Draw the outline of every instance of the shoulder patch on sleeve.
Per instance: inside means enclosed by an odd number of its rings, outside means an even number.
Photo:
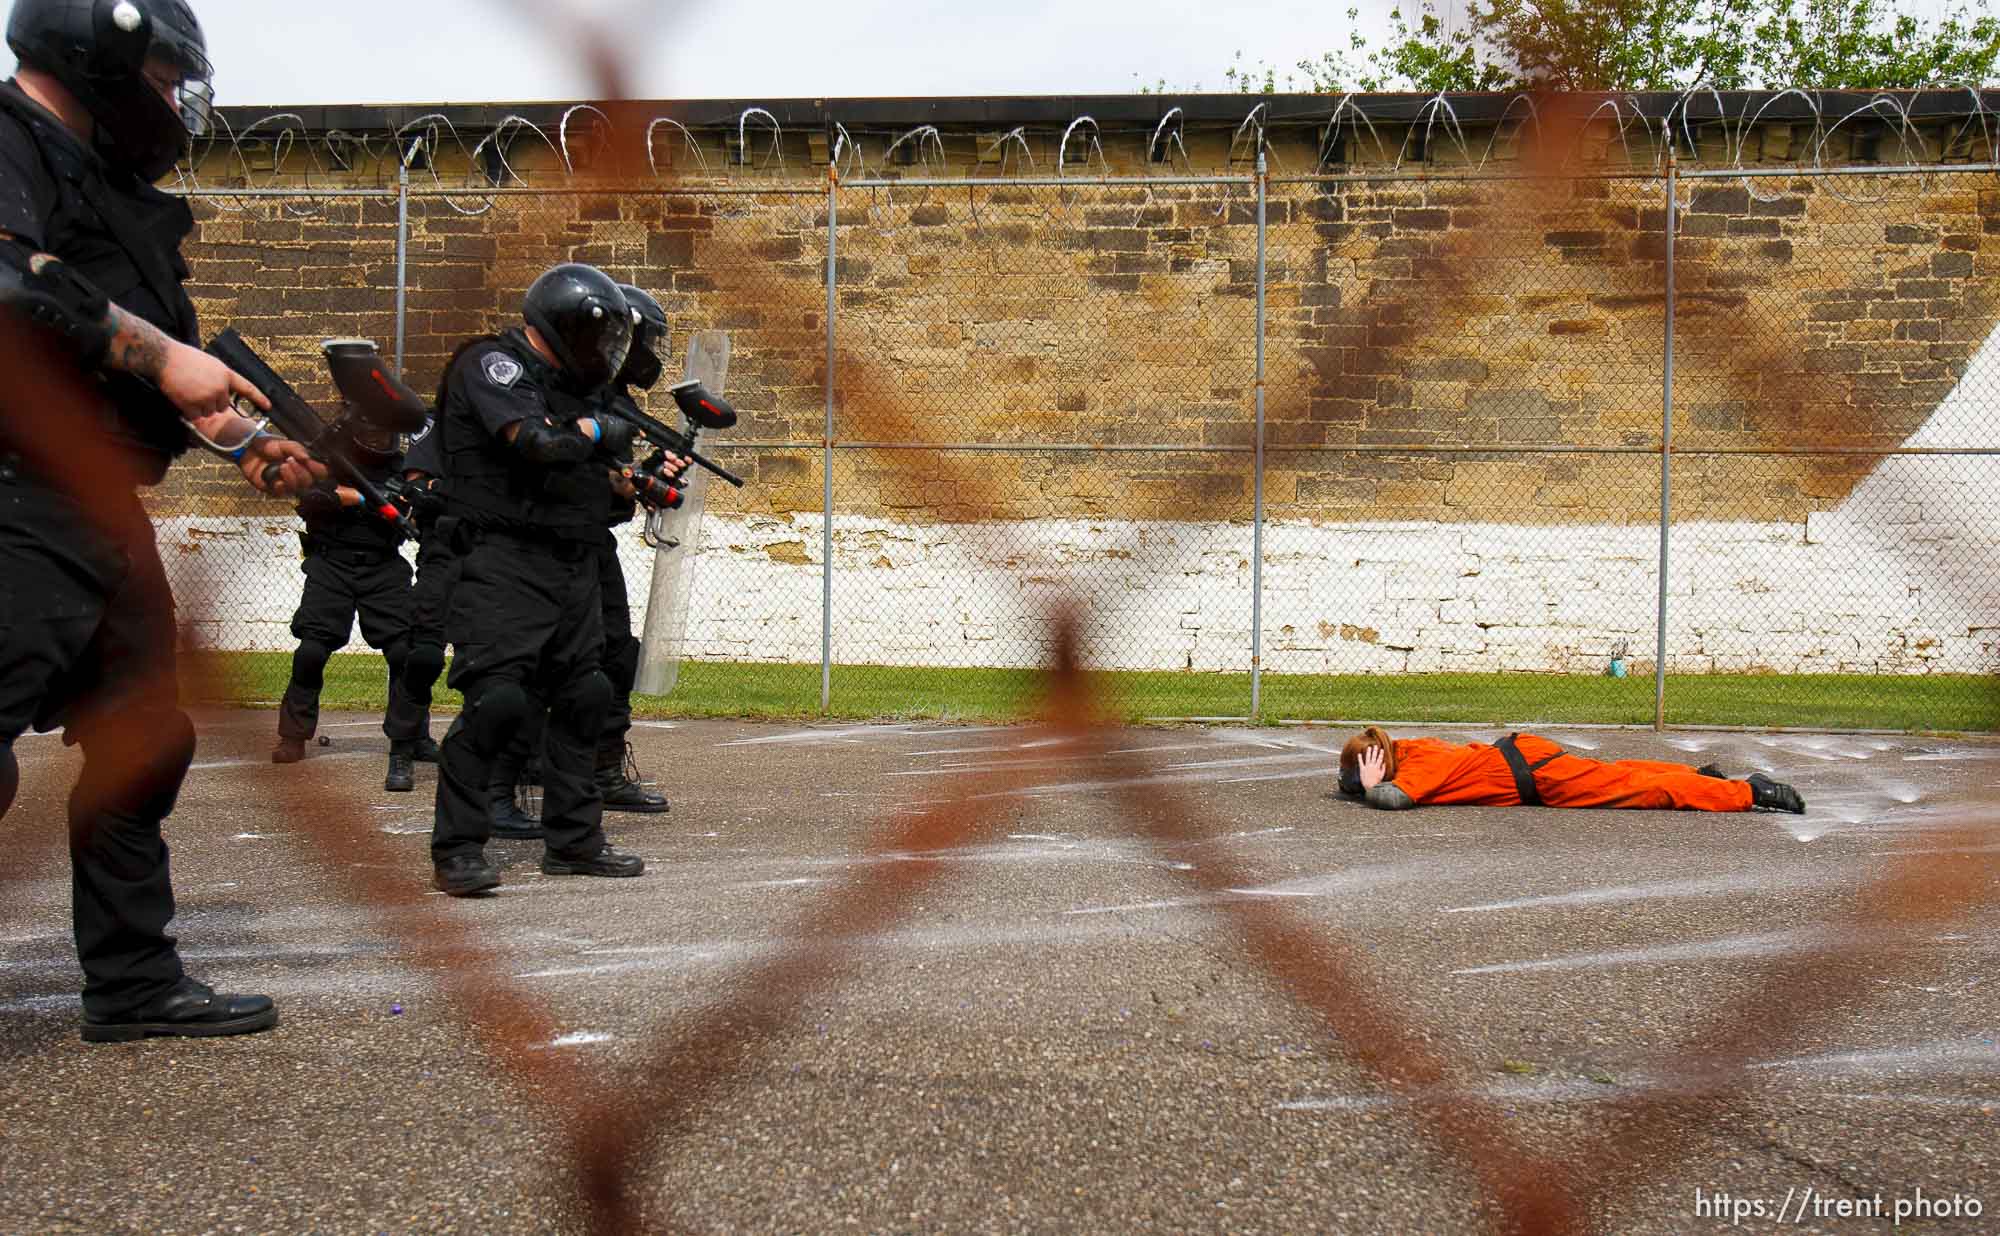
[[[481,359],[482,369],[487,379],[495,385],[504,388],[509,388],[517,382],[524,372],[522,364],[502,352],[496,351],[487,354]]]

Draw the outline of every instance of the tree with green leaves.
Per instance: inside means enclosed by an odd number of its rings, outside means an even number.
[[[1987,7],[1991,0],[1959,0],[1932,22],[1894,11],[1888,0],[1469,0],[1464,20],[1449,22],[1431,0],[1421,0],[1413,23],[1400,7],[1392,11],[1390,39],[1377,48],[1356,32],[1344,48],[1296,63],[1295,70],[1231,65],[1224,75],[1234,89],[1246,92],[1473,91],[1538,88],[1571,91],[1681,91],[1709,85],[1719,89],[1886,89],[1994,83],[2000,60],[2000,22]]]

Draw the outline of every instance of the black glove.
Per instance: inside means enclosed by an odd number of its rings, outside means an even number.
[[[438,489],[438,478],[426,476],[418,480],[406,482],[406,492],[409,496],[410,512],[415,517],[431,518],[442,514],[445,508],[444,498]]]
[[[327,482],[307,488],[298,498],[297,507],[300,515],[309,521],[335,518],[342,513],[343,507],[332,483]]]
[[[597,446],[600,453],[609,459],[622,461],[630,458],[633,445],[639,435],[638,427],[634,423],[612,413],[606,412],[598,415],[596,419],[599,430]]]

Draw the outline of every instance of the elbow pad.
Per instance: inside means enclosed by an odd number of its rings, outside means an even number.
[[[552,466],[584,462],[592,456],[596,448],[592,441],[568,426],[559,427],[544,418],[528,417],[520,422],[512,444],[517,452],[533,463]]]
[[[31,253],[17,243],[0,240],[0,307],[59,337],[82,365],[93,369],[101,363],[116,332],[110,319],[109,298],[86,278],[52,255]]]
[[[1392,782],[1381,782],[1365,791],[1364,799],[1372,807],[1389,810],[1401,810],[1413,808],[1419,804]]]

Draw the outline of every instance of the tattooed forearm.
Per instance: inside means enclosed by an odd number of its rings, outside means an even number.
[[[115,331],[106,355],[105,366],[157,382],[166,364],[171,342],[165,334],[153,325],[113,304],[110,308],[110,322]]]

